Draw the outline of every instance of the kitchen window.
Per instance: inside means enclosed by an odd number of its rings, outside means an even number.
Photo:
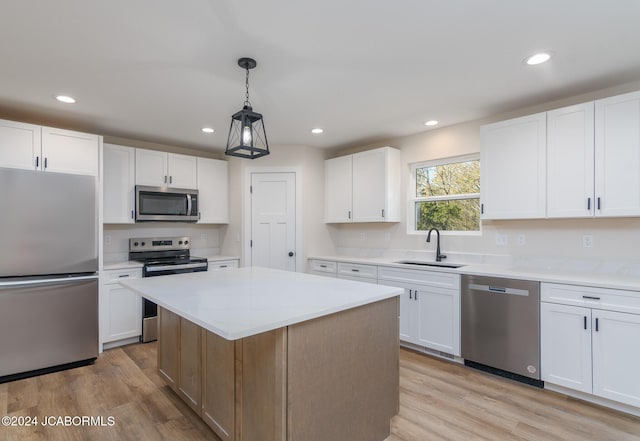
[[[418,234],[435,227],[442,231],[457,232],[480,232],[480,165],[479,154],[460,157],[448,158],[411,164],[411,184],[409,202],[409,218],[414,220],[408,224],[409,233]]]

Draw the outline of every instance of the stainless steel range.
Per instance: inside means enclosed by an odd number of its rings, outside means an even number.
[[[208,271],[208,263],[206,258],[190,256],[191,240],[187,235],[180,237],[150,238],[130,238],[129,243],[129,260],[143,262],[143,277],[163,276],[175,274]],[[157,339],[157,304],[143,298],[143,305],[142,342],[149,342]]]

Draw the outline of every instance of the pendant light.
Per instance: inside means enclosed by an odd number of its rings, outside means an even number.
[[[255,68],[257,64],[255,60],[251,58],[240,58],[237,65],[246,70],[246,98],[242,109],[232,115],[230,128],[225,155],[251,159],[255,159],[270,154],[262,114],[253,111],[249,99],[249,70]]]

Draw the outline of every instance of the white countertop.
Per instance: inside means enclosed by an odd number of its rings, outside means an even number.
[[[247,267],[220,271],[191,273],[121,281],[120,283],[159,305],[228,340],[235,340],[393,297],[402,294],[403,290],[398,288],[277,270],[255,267]]]
[[[497,277],[555,283],[591,286],[595,287],[636,291],[640,296],[640,271],[636,265],[627,265],[620,263],[555,262],[550,259],[546,263],[538,261],[524,262],[508,265],[470,263],[458,268],[447,268],[400,264],[394,262],[403,259],[395,258],[376,257],[372,258],[364,257],[332,256],[309,256],[309,259],[324,260],[348,263],[365,264],[419,270]],[[443,261],[442,263],[464,263]]]

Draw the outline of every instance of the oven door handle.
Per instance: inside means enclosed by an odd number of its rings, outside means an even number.
[[[205,268],[209,265],[205,262],[206,263],[193,263],[189,264],[171,265],[148,266],[145,269],[147,273],[164,271],[169,270],[193,269],[196,268]]]

